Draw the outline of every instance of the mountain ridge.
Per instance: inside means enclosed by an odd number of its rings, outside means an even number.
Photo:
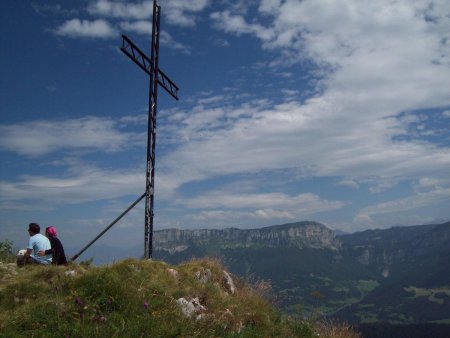
[[[326,226],[316,222],[305,221],[247,230],[232,228],[217,230],[178,230],[178,243],[176,237],[160,242],[164,230],[155,232],[155,256],[174,264],[194,257],[214,256],[220,258],[233,272],[246,278],[255,278],[271,281],[281,308],[290,313],[299,306],[311,313],[319,306],[323,313],[354,323],[369,323],[375,321],[391,321],[401,323],[415,323],[439,321],[450,322],[450,304],[450,273],[447,267],[450,260],[450,223],[376,229],[338,236]]]
[[[171,252],[178,252],[186,250],[191,245],[196,245],[207,242],[223,247],[247,247],[257,242],[260,246],[275,247],[282,245],[294,245],[300,247],[328,247],[334,249],[340,248],[341,242],[336,237],[333,231],[324,225],[316,222],[304,221],[252,229],[225,228],[223,229],[198,229],[192,230],[170,229],[159,230],[154,233],[156,250],[165,250]],[[178,243],[174,248],[174,243]]]

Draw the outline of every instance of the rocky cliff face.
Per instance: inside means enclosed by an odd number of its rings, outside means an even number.
[[[327,248],[335,250],[341,248],[341,242],[335,236],[333,231],[320,223],[312,222],[299,222],[294,223],[268,227],[257,229],[241,230],[236,228],[229,228],[220,230],[214,229],[187,230],[173,229],[163,230],[155,232],[155,249],[167,251],[171,253],[183,251],[187,249],[191,246],[211,245],[220,248],[250,247],[255,246],[273,247],[288,246],[318,248]]]
[[[422,272],[431,267],[440,265],[443,257],[448,257],[450,250],[450,222],[438,225],[428,225],[404,227],[395,227],[383,230],[370,230],[340,237],[342,241],[343,253],[346,257],[354,258],[361,264],[366,266],[380,275],[385,278],[391,277],[394,275],[400,278],[410,270],[417,270],[417,262],[426,262],[421,269]]]

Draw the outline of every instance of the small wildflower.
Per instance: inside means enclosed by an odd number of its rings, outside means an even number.
[[[143,306],[144,304],[144,308],[147,309],[148,309],[149,305],[149,304],[145,299]]]
[[[80,297],[78,295],[75,299],[75,304],[81,307],[82,305],[83,307],[83,303]]]
[[[102,315],[96,315],[91,319],[94,321],[100,322],[101,323],[105,323],[106,321],[106,317]]]

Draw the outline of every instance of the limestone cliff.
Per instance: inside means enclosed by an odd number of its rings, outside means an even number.
[[[183,251],[194,245],[203,245],[214,246],[221,248],[252,247],[252,246],[267,247],[293,246],[301,248],[305,247],[316,248],[327,248],[335,250],[341,248],[341,243],[335,236],[334,231],[319,223],[306,221],[302,222],[273,226],[257,229],[251,229],[243,230],[235,228],[217,229],[205,229],[189,230],[171,229],[156,231],[154,235],[155,237],[156,250],[163,250],[171,253]]]

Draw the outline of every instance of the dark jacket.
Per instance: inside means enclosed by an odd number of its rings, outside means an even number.
[[[67,265],[67,260],[65,254],[64,249],[61,242],[58,238],[49,236],[49,240],[51,245],[51,249],[45,251],[45,254],[52,254],[52,264],[59,265]]]

